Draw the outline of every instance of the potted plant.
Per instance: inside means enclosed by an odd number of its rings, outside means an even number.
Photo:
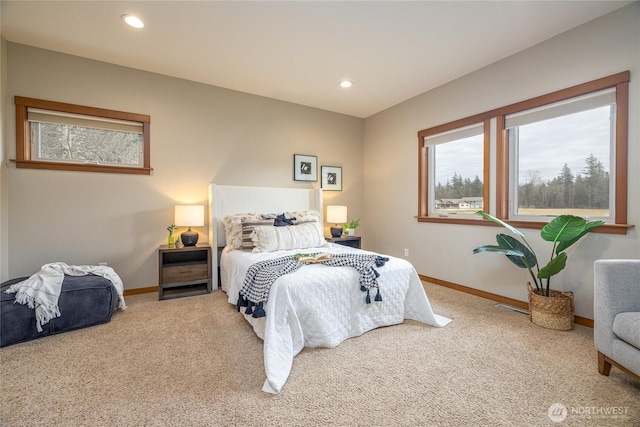
[[[555,291],[550,288],[551,277],[558,274],[565,268],[568,256],[565,251],[592,230],[604,224],[604,221],[588,221],[581,217],[573,215],[562,215],[555,218],[544,226],[540,232],[542,239],[553,243],[550,258],[546,265],[541,266],[533,249],[526,240],[523,232],[493,216],[482,211],[477,211],[476,214],[501,225],[519,238],[505,234],[497,234],[496,238],[498,245],[486,245],[475,248],[472,253],[490,252],[502,254],[518,267],[527,269],[534,285],[535,289],[527,282],[529,295],[530,315],[532,322],[553,329],[572,329],[573,323],[573,293]]]
[[[355,230],[360,224],[360,218],[356,219],[344,224],[344,226],[345,232],[347,236],[354,236],[355,234]]]
[[[176,240],[177,242],[176,236],[173,235],[174,230],[175,232],[176,226],[172,224],[173,225],[168,226],[167,229],[169,231],[168,242],[168,247],[170,248],[174,248],[175,246]]]

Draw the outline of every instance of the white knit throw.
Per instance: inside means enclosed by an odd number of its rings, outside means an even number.
[[[103,277],[111,281],[117,292],[120,300],[119,308],[125,311],[126,307],[123,295],[123,284],[121,279],[111,267],[103,266],[70,266],[62,262],[56,262],[43,265],[40,271],[23,281],[12,285],[4,292],[9,293],[16,293],[15,302],[26,305],[35,310],[37,332],[43,332],[42,326],[54,318],[60,317],[61,314],[58,307],[58,301],[65,275],[78,276],[92,274]]]

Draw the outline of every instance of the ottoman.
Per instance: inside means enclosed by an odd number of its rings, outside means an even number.
[[[53,319],[46,324],[42,325],[43,331],[39,333],[36,328],[35,310],[30,308],[26,305],[14,303],[15,293],[9,294],[5,293],[9,286],[26,279],[25,277],[10,280],[0,285],[0,348],[13,344],[68,331],[108,322],[119,304],[117,291],[110,281],[102,277],[93,275],[77,276],[65,276],[62,285],[58,303],[61,316]]]

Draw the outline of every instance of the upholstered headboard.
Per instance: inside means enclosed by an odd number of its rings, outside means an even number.
[[[277,188],[271,187],[255,187],[220,185],[213,183],[209,185],[209,241],[215,254],[216,248],[225,246],[225,235],[222,220],[225,215],[244,213],[277,213],[313,209],[319,212],[323,223],[323,212],[322,189]],[[217,284],[218,264],[218,257],[213,255],[213,273],[214,285]]]

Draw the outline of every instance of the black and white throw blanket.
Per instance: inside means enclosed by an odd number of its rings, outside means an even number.
[[[286,256],[254,263],[249,268],[240,291],[237,304],[238,312],[241,307],[246,307],[245,314],[250,315],[255,318],[265,317],[266,313],[264,307],[268,299],[271,286],[280,276],[294,272],[307,264],[299,262],[294,256]],[[382,301],[377,279],[380,275],[373,267],[383,267],[389,258],[374,254],[364,254],[344,253],[342,254],[333,254],[331,259],[321,262],[322,265],[336,267],[352,267],[360,273],[359,282],[361,291],[366,292],[365,303],[371,304],[370,290],[376,289],[375,301]]]

